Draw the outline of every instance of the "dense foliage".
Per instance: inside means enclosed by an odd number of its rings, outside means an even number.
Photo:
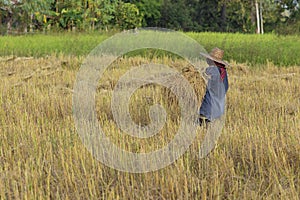
[[[203,31],[256,33],[256,19],[257,17],[255,3],[258,2],[263,20],[264,28],[265,32],[292,33],[299,33],[300,22],[299,5],[298,0],[191,0],[96,0],[0,0],[0,12],[1,32],[4,33],[15,31],[24,32],[39,30],[60,30],[64,29],[71,30],[94,30],[129,29],[142,26],[155,27],[161,27],[186,31]]]

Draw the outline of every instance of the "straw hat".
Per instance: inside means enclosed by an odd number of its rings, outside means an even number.
[[[217,48],[214,48],[209,54],[203,53],[199,53],[203,56],[209,59],[222,64],[226,66],[230,65],[226,62],[222,60],[224,53],[224,51],[216,47]]]

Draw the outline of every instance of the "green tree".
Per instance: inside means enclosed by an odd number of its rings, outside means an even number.
[[[196,10],[197,8],[196,16],[195,14],[195,19],[199,25],[200,29],[200,31],[220,31],[221,29],[221,16],[219,7],[218,0],[201,0],[197,5]]]
[[[191,4],[187,4],[187,0],[164,0],[164,1],[161,7],[161,20],[159,25],[165,28],[169,28],[179,30],[181,30],[188,31],[196,29],[193,27],[197,26],[197,24],[193,22],[193,19],[191,15],[191,11],[193,7]]]
[[[143,17],[140,13],[136,5],[129,3],[125,3],[121,1],[116,8],[115,19],[116,24],[121,30],[130,29],[131,29],[142,26],[141,25],[141,24]]]
[[[58,13],[59,19],[59,25],[64,28],[69,30],[74,29],[81,26],[83,19],[83,13],[84,11],[83,6],[81,1],[75,0],[65,0],[61,10],[60,9]]]
[[[300,34],[300,8],[299,1],[293,0],[287,1],[289,0],[283,0],[279,2],[278,3],[279,11],[281,14],[281,19],[279,24],[280,25],[276,27],[276,32],[280,34]]]
[[[20,0],[18,6],[15,7],[14,12],[18,14],[14,16],[20,17],[19,18],[19,20],[21,24],[21,27],[23,27],[25,32],[27,32],[28,28],[30,28],[30,31],[33,31],[35,25],[33,22],[40,14],[41,13],[48,13],[46,12],[50,9],[52,2],[53,4],[53,0],[22,0],[21,2]]]
[[[113,22],[117,4],[118,4],[118,1],[106,0],[92,0],[94,1],[89,0],[85,0],[85,7],[86,9],[84,15],[85,23],[87,23],[90,28],[94,30],[96,28],[98,28],[108,30],[108,28]]]
[[[256,25],[255,3],[253,0],[232,0],[227,2],[226,25],[226,26],[225,30],[231,32],[255,33]]]
[[[160,18],[161,18],[161,12],[162,0],[126,0],[123,2],[128,3],[130,3],[135,4],[138,8],[140,12],[143,17],[142,24],[143,26],[154,27],[158,26]]]
[[[23,29],[26,33],[28,31],[28,27],[32,32],[35,27],[36,15],[47,12],[50,8],[53,1],[54,0],[9,0],[1,1],[1,2],[1,9],[3,12],[2,11],[1,15],[6,18],[7,26],[7,30],[9,31],[14,27],[18,29],[19,30]]]

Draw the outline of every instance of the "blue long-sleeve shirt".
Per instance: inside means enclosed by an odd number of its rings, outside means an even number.
[[[227,71],[223,81],[221,78],[220,74],[220,70],[218,67],[214,66],[210,66],[206,69],[206,73],[209,77],[208,81],[205,95],[201,105],[199,113],[204,116],[211,121],[220,117],[224,114],[225,106],[225,97],[229,86],[228,83]]]

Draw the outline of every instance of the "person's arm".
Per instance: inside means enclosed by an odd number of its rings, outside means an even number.
[[[208,67],[207,67],[203,73],[203,77],[205,78],[206,84],[208,84],[208,82],[212,77],[213,73],[213,69],[212,68],[214,67],[210,66]]]
[[[229,87],[228,76],[227,72],[226,71],[226,75],[223,82],[224,82],[225,90],[226,94],[227,92]]]
[[[225,94],[225,85],[221,79],[220,74],[220,73],[217,67],[209,67],[206,73],[211,77],[208,80],[207,87],[210,92],[210,93],[218,98],[222,98]]]

